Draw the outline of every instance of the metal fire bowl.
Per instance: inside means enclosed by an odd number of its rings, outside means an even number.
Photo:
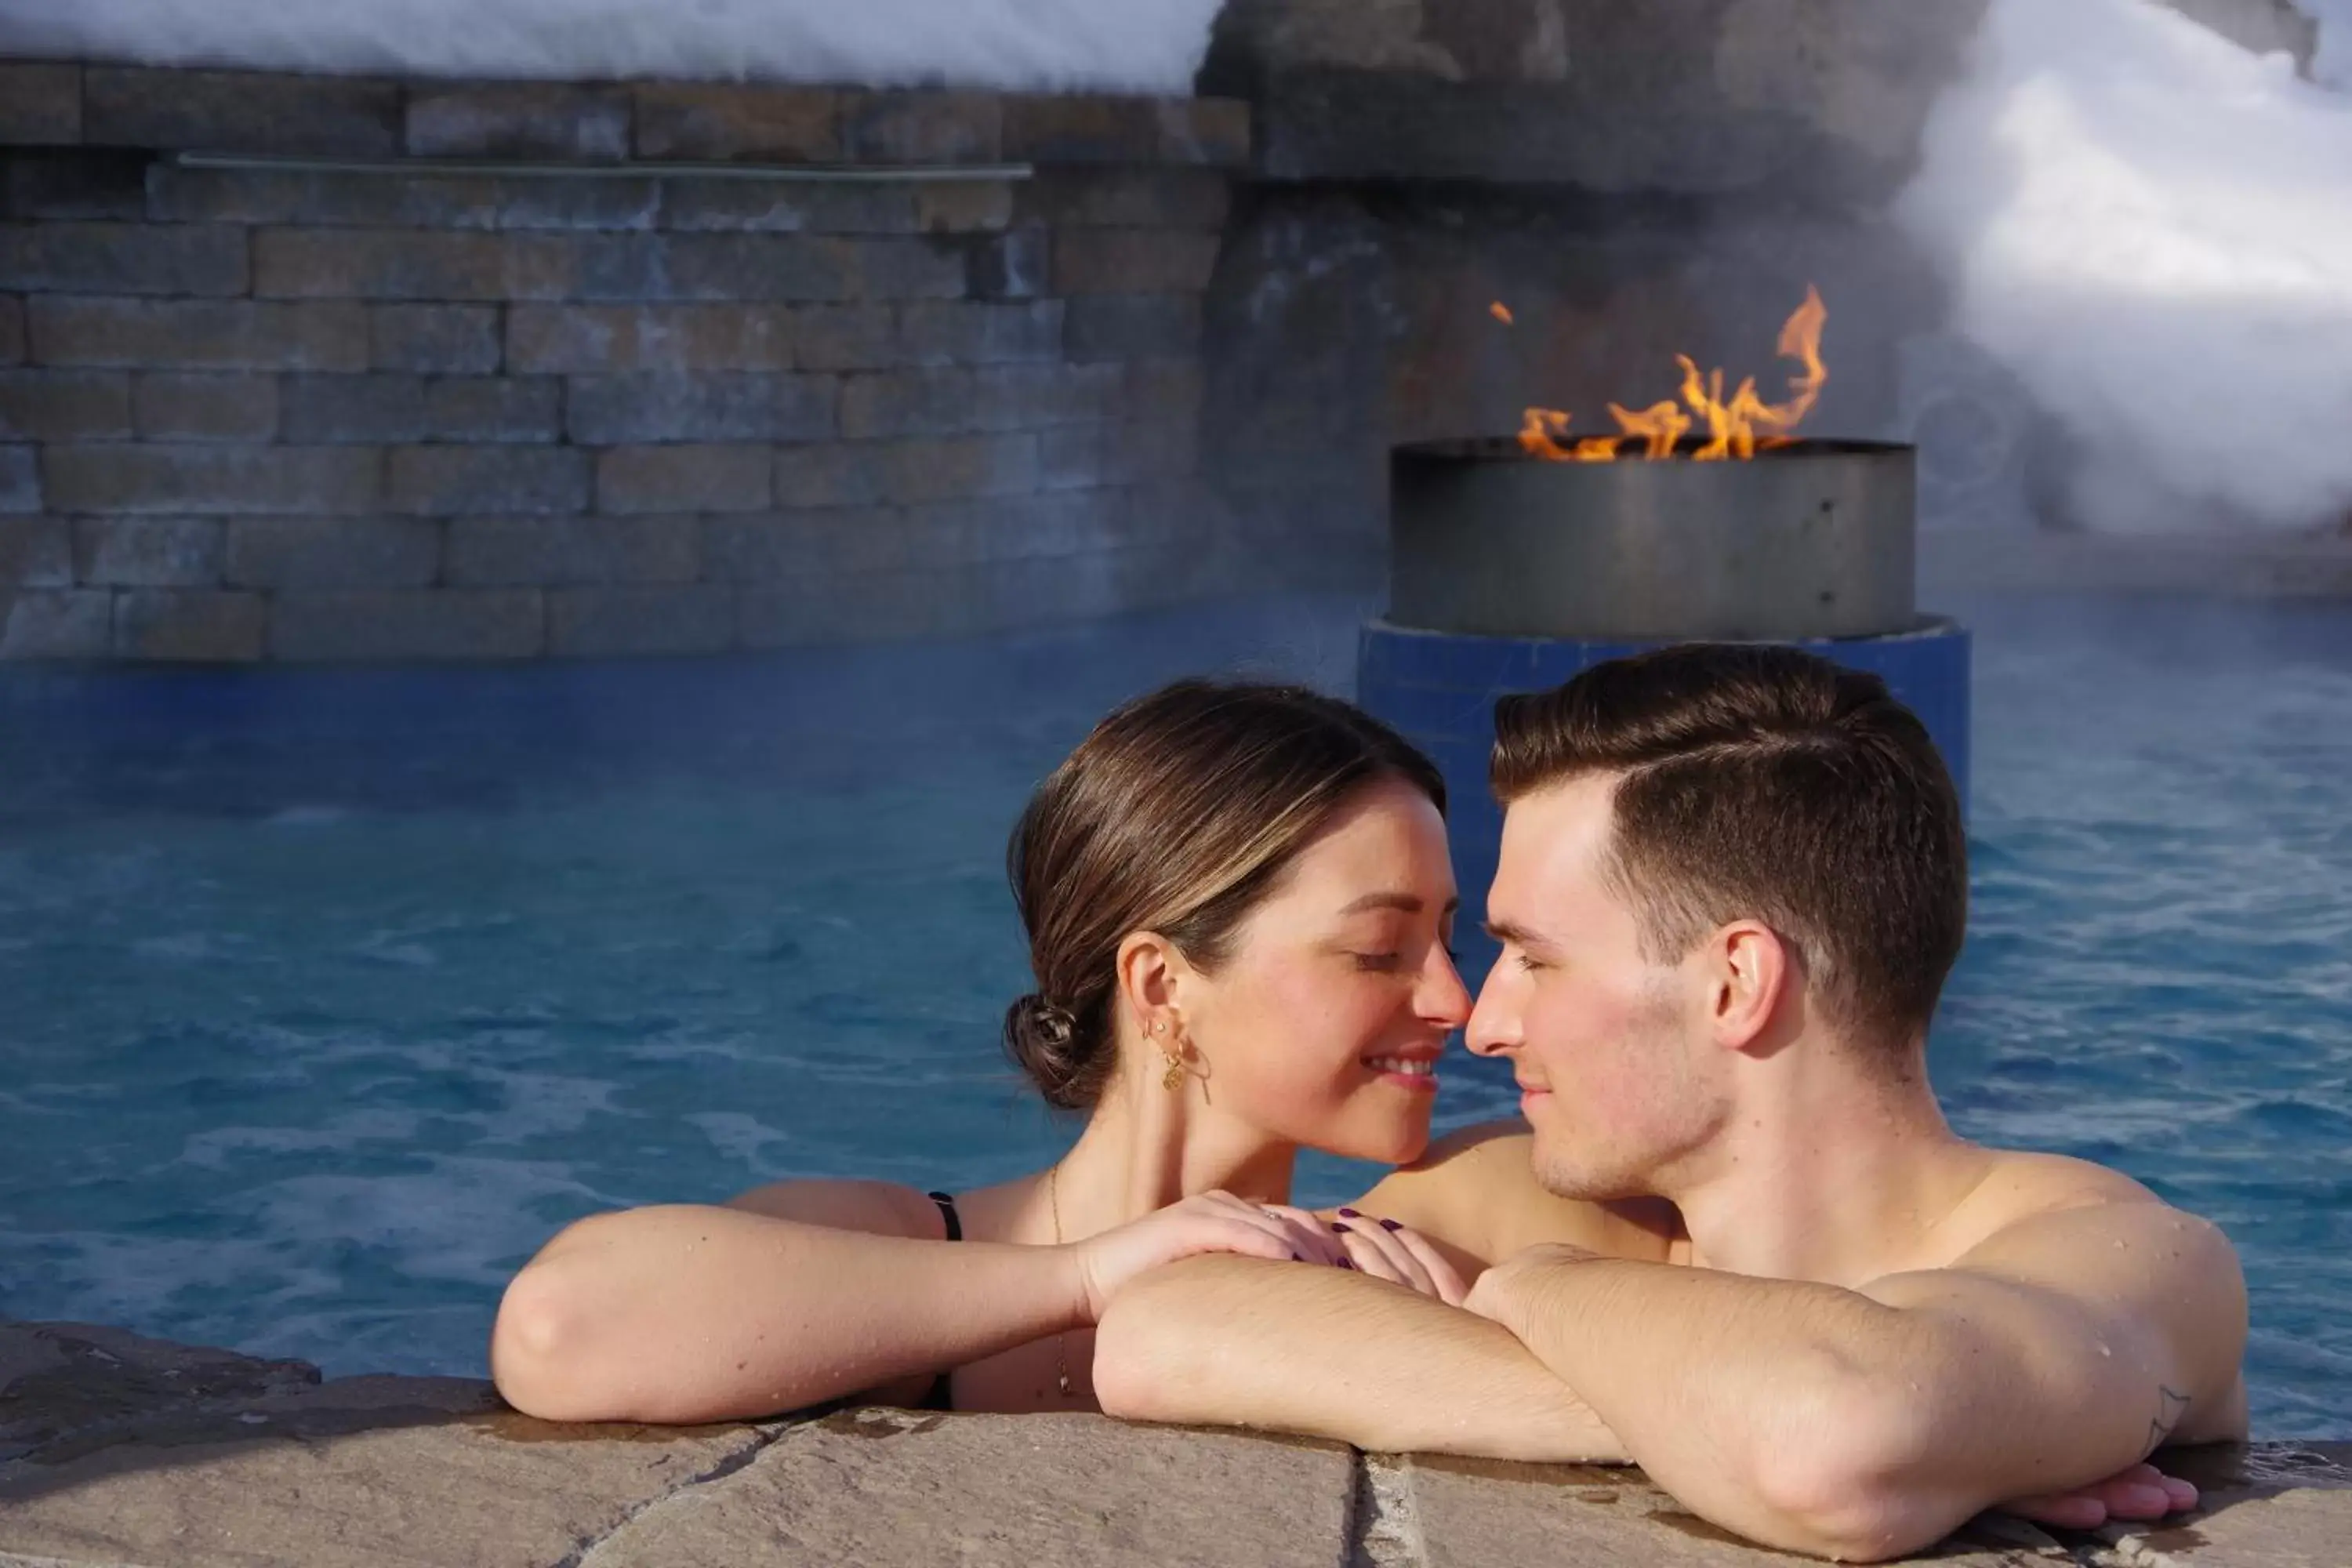
[[[1402,447],[1392,456],[1391,624],[1447,633],[1626,641],[1794,639],[1885,636],[1916,628],[1916,452],[1908,446],[1807,440],[1741,462],[1633,461],[1594,465],[1529,458],[1512,441],[1474,441]]]

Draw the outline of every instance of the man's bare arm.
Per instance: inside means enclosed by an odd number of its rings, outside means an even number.
[[[1115,1299],[1097,1329],[1093,1380],[1105,1412],[1134,1419],[1281,1430],[1325,1437],[1378,1452],[1428,1451],[1531,1461],[1622,1462],[1625,1451],[1613,1435],[1506,1329],[1389,1283],[1337,1270],[1219,1257],[1195,1258],[1157,1271],[1131,1284]]]
[[[1524,1122],[1514,1121],[1463,1128],[1435,1142],[1419,1163],[1390,1173],[1351,1206],[1367,1215],[1395,1218],[1434,1245],[1468,1280],[1493,1263],[1536,1245],[1565,1243],[1610,1256],[1665,1262],[1676,1220],[1672,1206],[1657,1200],[1599,1205],[1549,1194],[1535,1179],[1531,1164],[1531,1135]]]
[[[1617,1432],[1650,1474],[1696,1512],[1768,1544],[1851,1561],[1881,1560],[1925,1546],[2000,1500],[2084,1486],[2134,1464],[2167,1441],[2230,1436],[2246,1323],[2243,1283],[2229,1243],[2210,1226],[2151,1201],[2076,1208],[2020,1221],[1945,1269],[1891,1277],[1854,1289],[1555,1254],[1516,1260],[1482,1279],[1470,1304],[1511,1328]]]

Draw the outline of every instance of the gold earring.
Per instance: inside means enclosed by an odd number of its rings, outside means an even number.
[[[1164,1055],[1169,1064],[1162,1079],[1162,1089],[1172,1093],[1179,1089],[1185,1075],[1185,1068],[1181,1057],[1171,1051],[1165,1051]]]

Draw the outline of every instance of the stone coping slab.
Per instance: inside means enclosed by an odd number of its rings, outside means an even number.
[[[1795,1560],[1748,1546],[1692,1517],[1635,1471],[1360,1455],[1331,1444],[1127,1425],[1097,1416],[985,1416],[876,1409],[691,1429],[550,1425],[516,1414],[474,1380],[369,1376],[324,1381],[312,1367],[168,1343],[99,1327],[0,1323],[0,1568],[663,1568],[747,1563],[1050,1568],[1062,1563],[1339,1568],[1597,1568],[1627,1563],[1750,1568]],[[2340,1568],[2352,1560],[2352,1445],[2273,1445],[2175,1456],[2170,1465],[2207,1489],[2201,1510],[2164,1526],[2055,1538],[2016,1522],[1982,1520],[1930,1556],[1957,1568]]]
[[[528,162],[590,164],[698,163],[862,169],[1015,164],[1244,167],[1250,159],[1251,119],[1247,105],[1227,99],[1173,99],[667,82],[472,82],[0,58],[0,146],[121,148],[271,158]]]

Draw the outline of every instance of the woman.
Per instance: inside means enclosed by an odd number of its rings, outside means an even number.
[[[511,1405],[548,1419],[688,1424],[762,1416],[856,1394],[890,1402],[998,1412],[1092,1409],[1092,1325],[1124,1281],[1156,1265],[1207,1251],[1360,1269],[1458,1304],[1465,1287],[1445,1258],[1413,1232],[1347,1211],[1328,1223],[1287,1203],[1300,1146],[1398,1165],[1427,1146],[1438,1057],[1471,1005],[1447,948],[1456,899],[1444,832],[1444,783],[1429,762],[1389,729],[1347,704],[1296,688],[1187,681],[1131,703],[1108,717],[1039,789],[1013,833],[1008,861],[1039,987],[1007,1012],[1005,1047],[1051,1104],[1091,1113],[1074,1148],[1049,1170],[960,1195],[844,1180],[782,1182],[717,1206],[662,1206],[589,1217],[558,1235],[509,1286],[492,1336],[492,1374]]]

